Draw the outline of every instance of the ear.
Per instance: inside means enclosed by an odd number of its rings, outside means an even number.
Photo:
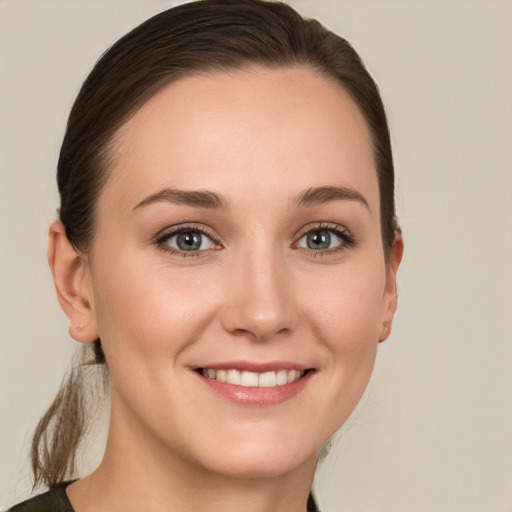
[[[402,237],[399,232],[395,232],[395,236],[393,244],[390,251],[389,260],[387,263],[387,273],[383,301],[382,323],[381,330],[379,337],[379,342],[385,341],[391,333],[391,326],[397,307],[397,292],[396,279],[397,273],[403,254],[404,246]]]
[[[79,254],[71,244],[66,236],[63,224],[59,221],[55,221],[49,227],[48,261],[53,277],[58,299],[62,309],[70,321],[69,334],[77,341],[84,343],[92,342],[98,338],[98,332],[94,310],[93,293],[92,283],[89,266],[85,255]]]

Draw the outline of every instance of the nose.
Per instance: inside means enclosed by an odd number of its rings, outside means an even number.
[[[231,270],[229,277],[226,281],[226,298],[221,317],[223,327],[232,334],[249,337],[258,341],[266,341],[278,335],[285,335],[292,332],[297,328],[299,317],[293,291],[293,280],[289,269],[283,256],[276,255],[274,250],[253,252],[237,259]]]

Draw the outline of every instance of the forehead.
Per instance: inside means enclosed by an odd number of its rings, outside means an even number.
[[[308,68],[289,68],[279,69],[252,68],[230,72],[215,72],[185,77],[165,87],[146,103],[121,127],[116,136],[116,152],[111,177],[104,192],[107,196],[124,189],[122,208],[128,209],[149,193],[163,187],[214,190],[226,195],[278,193],[293,195],[309,187],[328,184],[354,187],[364,193],[369,202],[378,202],[378,187],[370,133],[361,112],[349,95],[340,85]]]

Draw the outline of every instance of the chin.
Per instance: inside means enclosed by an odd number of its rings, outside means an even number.
[[[225,457],[221,464],[216,464],[212,469],[217,473],[231,478],[252,479],[256,479],[275,478],[289,474],[310,462],[312,466],[316,465],[317,455],[311,455],[305,459],[291,454],[287,456],[281,456],[263,457],[259,455],[252,458],[246,457],[243,458],[238,455]]]
[[[203,452],[203,465],[211,471],[231,477],[252,479],[276,477],[288,474],[305,465],[311,465],[313,472],[322,444],[314,446],[304,437],[295,439],[289,435],[266,435],[256,430],[249,440],[242,442],[236,442],[230,441],[224,444],[216,443],[207,452]]]

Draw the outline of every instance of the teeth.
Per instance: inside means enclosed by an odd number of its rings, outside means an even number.
[[[243,371],[241,375],[241,385],[247,387],[257,387],[258,385],[258,374],[253,372],[245,371]]]
[[[281,370],[277,372],[276,377],[276,384],[279,385],[283,385],[287,383],[287,370]]]
[[[201,373],[206,377],[231,384],[247,387],[273,387],[292,383],[298,380],[303,376],[305,372],[301,370],[286,370],[272,371],[261,373],[246,371],[241,372],[235,369],[221,369],[217,370],[209,369],[202,369]]]
[[[260,374],[259,381],[259,387],[275,387],[277,384],[276,372],[272,371]]]
[[[241,385],[241,375],[239,371],[234,369],[231,369],[226,371],[226,382],[232,384],[237,385]],[[210,377],[213,378],[215,377]]]

